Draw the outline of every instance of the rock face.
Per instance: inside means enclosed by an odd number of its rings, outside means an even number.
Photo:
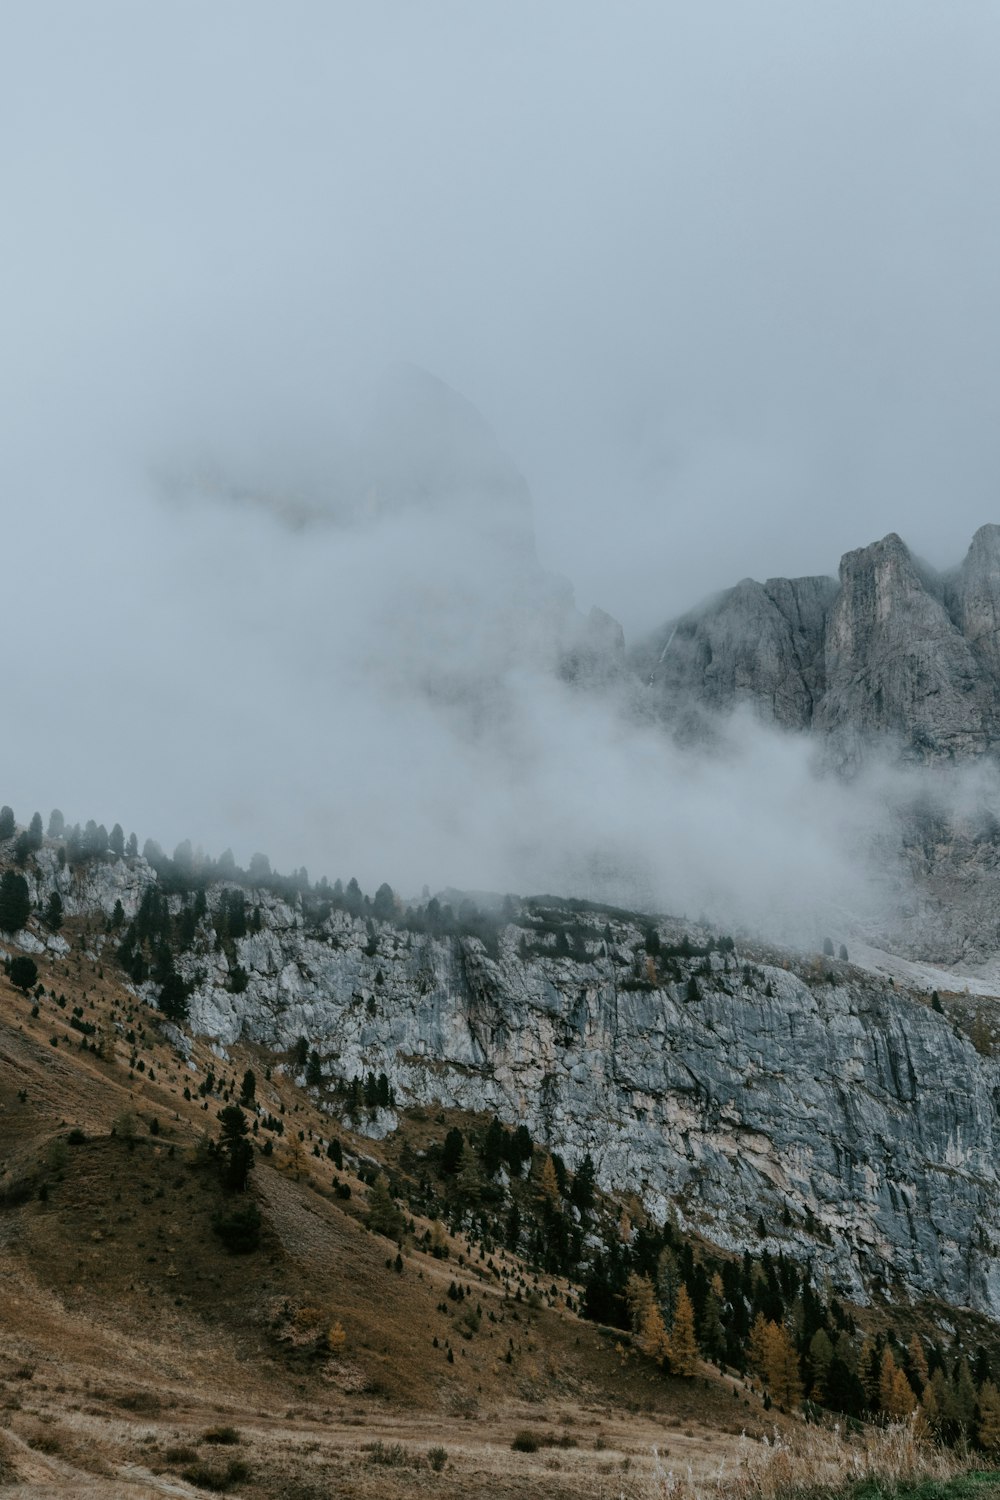
[[[976,534],[965,561],[955,575],[938,576],[918,563],[895,533],[843,557],[839,579],[770,580],[761,586],[750,579],[659,632],[633,658],[660,715],[686,732],[706,714],[748,703],[765,719],[792,729],[813,728],[833,736],[850,756],[874,741],[892,740],[908,757],[926,761],[984,755],[1000,737],[1000,526],[985,526]]]
[[[502,926],[491,952],[477,937],[435,937],[335,911],[311,928],[304,910],[264,891],[246,892],[262,924],[237,941],[230,960],[216,945],[213,918],[225,886],[208,891],[209,913],[179,968],[192,983],[191,1026],[225,1045],[241,1037],[283,1050],[305,1035],[332,1079],[385,1071],[401,1104],[436,1104],[497,1113],[508,1125],[519,1121],[574,1168],[590,1150],[603,1186],[637,1193],[659,1218],[672,1213],[732,1249],[756,1243],[762,1217],[773,1248],[816,1261],[845,1293],[857,1298],[890,1283],[1000,1317],[1000,1063],[982,1055],[922,998],[890,988],[843,964],[835,975],[780,956],[726,952],[647,963],[644,924],[619,913],[548,911],[550,933],[539,940],[536,902],[529,923]],[[116,898],[135,903],[153,874],[143,861],[87,865],[64,894],[79,910],[110,915]],[[554,926],[571,921],[573,956],[558,955]],[[245,992],[229,991],[231,960],[249,975]],[[681,928],[661,921],[662,940],[677,945]],[[383,1118],[371,1127],[383,1134],[393,1123]]]
[[[760,1246],[758,1223],[763,1218],[770,1247],[813,1262],[855,1299],[891,1285],[1000,1318],[1000,1061],[981,1054],[926,998],[891,988],[847,964],[797,962],[788,955],[720,949],[684,958],[679,924],[661,920],[657,931],[676,956],[647,959],[645,920],[545,900],[522,908],[487,947],[479,936],[433,936],[335,910],[316,922],[300,899],[292,906],[264,889],[245,892],[261,921],[231,948],[217,947],[214,921],[229,883],[208,889],[208,912],[177,968],[191,981],[190,1026],[226,1045],[242,1037],[282,1051],[305,1035],[331,1079],[385,1072],[401,1104],[432,1104],[497,1113],[507,1124],[521,1123],[573,1168],[591,1151],[603,1186],[636,1193],[659,1219],[671,1213],[728,1247]],[[45,849],[39,891],[54,877],[77,915],[111,916],[117,899],[132,913],[155,874],[144,861],[107,860],[60,872]],[[383,1135],[395,1122],[385,1113],[357,1128]],[[231,963],[249,976],[242,994],[229,989]],[[97,920],[95,945],[113,944]]]

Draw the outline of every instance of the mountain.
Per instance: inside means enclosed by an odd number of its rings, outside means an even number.
[[[992,1005],[953,998],[947,1014],[930,1006],[930,979],[898,983],[849,962],[733,944],[690,925],[548,897],[507,902],[494,916],[427,905],[380,918],[362,899],[225,882],[205,886],[204,916],[177,948],[173,964],[186,989],[191,1029],[221,1050],[248,1043],[282,1054],[306,1037],[328,1079],[385,1075],[397,1098],[426,1107],[458,1109],[524,1125],[575,1171],[589,1154],[602,1188],[633,1194],[659,1222],[669,1218],[735,1250],[754,1242],[763,1215],[770,1251],[813,1263],[841,1297],[864,1304],[889,1284],[1000,1320],[1000,1076]],[[134,954],[159,952],[155,912],[173,944],[192,898],[169,890],[192,880],[166,861],[162,877],[143,859],[106,859],[61,868],[52,846],[39,850],[29,883],[34,903],[58,889],[66,913],[93,922],[126,921],[121,961],[135,973]],[[392,1111],[381,1111],[362,1129],[381,1139],[397,1127]],[[137,992],[155,1005],[162,983],[145,978]],[[233,896],[255,920],[230,927]],[[26,933],[20,944],[44,954],[44,943]]]
[[[906,758],[923,762],[962,760],[987,755],[1000,737],[1000,527],[988,524],[977,531],[964,562],[951,573],[936,573],[915,558],[896,533],[842,557],[838,578],[771,579],[762,584],[748,579],[661,628],[631,653],[655,713],[687,737],[708,731],[712,715],[746,705],[764,720],[789,729],[815,731],[831,742],[837,759],[851,762],[875,744],[892,745]]]

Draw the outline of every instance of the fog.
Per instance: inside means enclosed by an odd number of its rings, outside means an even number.
[[[683,753],[637,713],[627,687],[592,693],[557,677],[558,650],[593,603],[622,621],[629,641],[738,577],[835,571],[840,553],[894,529],[937,566],[957,562],[977,526],[995,516],[1000,342],[996,57],[1000,20],[991,5],[741,6],[241,4],[41,4],[5,14],[0,66],[3,296],[0,300],[0,492],[3,518],[5,713],[0,793],[24,821],[35,808],[122,824],[171,848],[181,839],[373,885],[571,890],[796,932],[892,899],[892,803],[913,787],[875,768],[849,786],[816,775],[810,744],[738,722],[714,759]],[[391,405],[378,381],[408,361],[474,404]]]

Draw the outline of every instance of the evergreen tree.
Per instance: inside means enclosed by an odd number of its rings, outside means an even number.
[[[380,1173],[370,1187],[368,1196],[367,1223],[370,1229],[391,1239],[397,1239],[403,1228],[403,1217],[391,1195],[388,1182],[384,1174]]]
[[[63,837],[65,829],[65,821],[64,816],[59,809],[53,809],[50,814],[47,831],[47,836],[51,839],[55,840]]]
[[[461,1131],[457,1128],[452,1128],[447,1133],[442,1151],[441,1162],[441,1173],[452,1176],[457,1175],[461,1167],[464,1148],[464,1138]]]
[[[239,1105],[231,1104],[223,1108],[218,1115],[221,1125],[219,1145],[223,1164],[222,1177],[224,1186],[232,1191],[241,1192],[247,1188],[249,1173],[253,1165],[253,1147],[248,1138],[248,1123]]]
[[[172,969],[172,957],[167,949],[167,953],[171,961],[171,966],[162,979],[159,1006],[162,1013],[170,1020],[176,1023],[185,1021],[188,1016],[189,987],[179,975]]]
[[[487,1131],[482,1150],[482,1160],[485,1173],[490,1177],[494,1177],[503,1162],[505,1151],[505,1132],[497,1117],[494,1116]]]
[[[256,1087],[256,1079],[253,1070],[248,1067],[243,1076],[240,1095],[240,1104],[244,1107],[249,1108],[254,1104]]]
[[[53,890],[49,895],[43,919],[51,931],[56,932],[61,927],[63,920],[63,905],[61,897],[57,890]]]
[[[309,1052],[306,1064],[306,1084],[310,1087],[320,1087],[323,1082],[323,1075],[321,1058],[315,1048]]]
[[[978,1400],[978,1410],[977,1439],[981,1448],[995,1460],[1000,1454],[1000,1391],[992,1381],[985,1381],[980,1389]]]
[[[22,929],[27,921],[31,911],[31,904],[27,882],[23,875],[7,870],[0,878],[0,930],[13,933]]]
[[[4,805],[0,810],[0,841],[4,841],[13,837],[15,830],[15,819],[13,811],[10,806]]]
[[[24,955],[19,955],[11,960],[9,974],[12,984],[26,994],[36,984],[38,977],[37,967],[33,959]]]
[[[125,852],[128,859],[135,859],[138,855],[138,843],[136,834],[133,831],[129,836],[126,846]]]
[[[42,847],[43,837],[43,828],[42,819],[40,813],[36,811],[31,818],[28,831],[30,848],[34,852]]]
[[[125,850],[125,842],[123,830],[120,824],[116,822],[113,827],[109,836],[109,847],[116,857],[120,858],[124,856]]]
[[[387,883],[382,883],[376,892],[373,903],[373,912],[375,917],[384,920],[390,920],[394,917],[396,909],[396,900],[393,890]]]
[[[593,1207],[595,1191],[595,1166],[592,1157],[588,1151],[577,1170],[570,1192],[571,1201],[582,1213],[586,1213]]]
[[[820,1328],[813,1334],[809,1344],[809,1362],[812,1374],[811,1400],[824,1404],[827,1398],[827,1386],[829,1371],[834,1355],[834,1347],[829,1337],[824,1329]]]

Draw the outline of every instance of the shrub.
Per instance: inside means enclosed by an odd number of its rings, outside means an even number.
[[[534,1433],[528,1430],[521,1430],[516,1434],[511,1443],[512,1450],[517,1452],[536,1453],[541,1445],[539,1437]]]
[[[364,1446],[364,1451],[368,1452],[368,1463],[388,1467],[404,1467],[409,1466],[411,1462],[409,1454],[405,1446],[399,1443],[384,1444],[381,1440],[377,1440]]]
[[[229,1252],[235,1254],[251,1253],[259,1247],[261,1228],[261,1217],[256,1203],[251,1200],[224,1212],[217,1213],[212,1220],[212,1229]]]
[[[220,1445],[233,1445],[238,1444],[242,1441],[240,1431],[229,1425],[219,1425],[208,1429],[202,1435],[201,1442]]]
[[[441,1472],[446,1467],[448,1456],[446,1449],[440,1446],[436,1446],[428,1450],[427,1458],[430,1468],[435,1472]]]
[[[188,1483],[206,1490],[222,1493],[237,1483],[245,1482],[250,1476],[249,1465],[241,1460],[232,1460],[223,1470],[201,1462],[192,1465],[183,1471],[182,1476]]]

